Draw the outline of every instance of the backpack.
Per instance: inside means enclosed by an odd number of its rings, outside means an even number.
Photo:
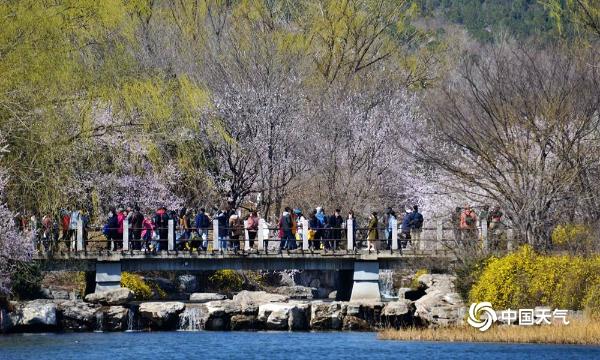
[[[109,236],[110,232],[109,224],[108,223],[104,225],[102,230],[102,234],[106,236]]]

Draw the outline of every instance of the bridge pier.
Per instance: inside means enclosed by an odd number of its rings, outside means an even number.
[[[96,283],[95,292],[116,289],[120,288],[121,274],[121,261],[98,261],[96,264],[96,273],[95,277]]]
[[[379,286],[379,261],[361,261],[354,263],[353,285],[351,294],[350,301],[381,301],[381,298]]]

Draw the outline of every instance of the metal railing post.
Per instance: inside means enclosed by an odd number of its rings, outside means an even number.
[[[76,246],[76,251],[82,251],[84,250],[83,237],[83,220],[80,215],[80,218],[77,224]]]
[[[514,242],[513,244],[514,238],[514,233],[512,228],[508,228],[507,230],[506,228],[507,245],[507,249],[509,252],[514,250]]]
[[[174,221],[173,219],[169,219],[168,222],[168,238],[167,236],[168,244],[168,251],[173,251],[175,248],[174,229]]]
[[[219,229],[218,219],[214,219],[213,222],[213,250],[218,250],[220,249],[220,245],[218,240],[219,238],[219,233],[218,235]]]
[[[126,217],[123,221],[123,251],[128,251],[129,249],[129,222],[127,218]]]
[[[244,236],[245,242],[244,249],[245,251],[249,251],[250,249],[250,244],[248,228],[248,221],[246,220],[244,220]]]
[[[347,248],[350,252],[354,250],[354,234],[353,219],[348,219],[347,222],[346,226],[347,232]]]
[[[265,242],[264,234],[265,220],[261,218],[260,220],[259,218],[259,224],[257,237],[258,241],[258,249],[259,251],[264,249],[264,240]]]
[[[395,217],[390,220],[392,228],[392,242],[391,247],[392,251],[394,250],[398,250],[399,246],[398,245],[398,222],[396,218]]]
[[[302,221],[302,250],[304,250],[308,251],[309,249],[308,230],[309,232],[308,224],[308,220],[304,218]]]

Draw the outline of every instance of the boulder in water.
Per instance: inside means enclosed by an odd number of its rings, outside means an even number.
[[[58,325],[57,318],[57,306],[54,302],[47,300],[35,300],[32,301],[17,303],[13,312],[10,313],[10,322],[12,325],[13,329],[20,331],[37,331],[52,330]]]
[[[185,304],[181,302],[148,302],[140,304],[139,311],[140,316],[145,320],[145,324],[152,328],[161,329],[176,329],[178,322],[178,316],[185,308]]]
[[[311,305],[310,328],[314,330],[337,330],[341,329],[343,322],[343,316],[341,302],[335,302],[328,303],[320,302],[313,302]]]
[[[125,307],[121,306],[110,306],[104,309],[104,325],[103,329],[109,331],[117,331],[128,330],[129,314],[131,310]],[[135,327],[131,329],[135,331]]]
[[[88,303],[78,300],[68,300],[57,302],[57,306],[59,323],[61,328],[66,330],[85,331],[91,330],[95,328],[96,314],[100,310],[100,305]]]
[[[239,315],[233,315],[230,320],[230,326],[231,330],[256,330],[263,329],[264,327],[262,322],[258,321],[257,316],[251,315],[237,314]]]
[[[86,302],[94,303],[98,303],[104,305],[123,305],[132,300],[134,295],[133,291],[127,288],[117,288],[119,289],[114,289],[97,292],[89,294],[85,298]]]

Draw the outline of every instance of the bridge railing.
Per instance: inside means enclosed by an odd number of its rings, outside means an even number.
[[[484,219],[477,228],[462,230],[439,221],[432,226],[428,224],[418,231],[403,233],[397,221],[393,221],[388,228],[378,227],[376,237],[369,239],[369,228],[355,226],[352,219],[345,221],[341,227],[312,228],[306,218],[298,222],[295,234],[282,234],[277,226],[270,225],[264,219],[260,219],[257,231],[249,230],[246,220],[242,225],[234,227],[220,226],[217,219],[207,228],[181,227],[170,219],[166,228],[133,228],[125,218],[122,228],[90,227],[83,228],[81,222],[71,238],[57,239],[50,244],[42,244],[38,249],[43,252],[66,251],[82,252],[95,251],[143,251],[147,252],[166,251],[212,252],[219,251],[264,252],[295,251],[316,253],[355,252],[372,248],[374,252],[385,251],[405,254],[438,254],[475,246],[486,251],[510,251],[516,247],[513,230],[504,226],[500,229],[489,230]],[[60,243],[64,243],[64,249],[60,249]]]

